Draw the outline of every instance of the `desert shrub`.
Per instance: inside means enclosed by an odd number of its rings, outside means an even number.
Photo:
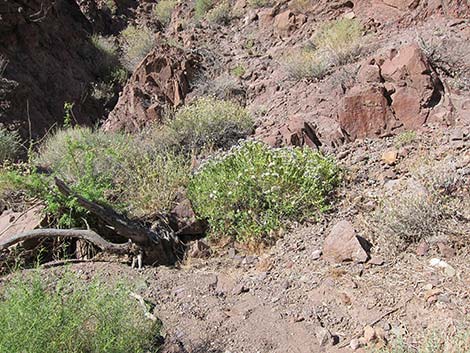
[[[230,21],[231,17],[231,8],[230,4],[227,0],[223,0],[207,12],[206,18],[210,23],[225,24],[226,24]]]
[[[339,170],[334,161],[308,148],[287,148],[273,149],[262,143],[250,141],[242,144],[225,153],[208,160],[193,176],[188,187],[188,194],[199,217],[207,219],[213,236],[230,236],[240,241],[260,241],[272,231],[277,230],[289,221],[302,221],[328,209],[328,196],[340,181]]]
[[[115,14],[117,11],[117,6],[115,0],[105,0],[105,4],[108,9],[110,10],[111,14]]]
[[[236,66],[231,70],[231,74],[236,77],[242,77],[246,72],[246,68],[242,65],[240,64]]]
[[[348,63],[355,60],[359,54],[361,49],[361,39],[364,33],[364,29],[358,20],[354,19],[341,19],[324,24],[317,33],[314,40],[316,45],[320,51],[326,51],[334,64],[341,65]]]
[[[173,205],[174,200],[179,188],[186,184],[189,173],[188,163],[185,157],[162,149],[159,142],[142,135],[133,136],[119,133],[109,133],[76,127],[71,129],[57,131],[53,136],[49,137],[41,147],[35,163],[52,171],[52,175],[63,179],[71,185],[72,189],[90,200],[107,204],[134,217],[150,216],[156,213],[169,211]],[[44,176],[33,173],[23,181],[26,189],[40,196],[45,202],[49,213],[55,214],[61,226],[71,226],[86,216],[85,210],[81,209],[73,200],[63,198],[55,192],[49,176]]]
[[[154,10],[154,14],[157,19],[165,26],[169,24],[171,17],[173,11],[178,2],[177,0],[160,0],[155,6]]]
[[[117,46],[114,41],[114,37],[106,37],[99,35],[93,35],[90,39],[93,45],[98,51],[97,57],[94,58],[94,64],[96,68],[96,74],[102,79],[106,78],[115,67],[119,66],[119,62],[117,54]]]
[[[379,208],[373,217],[375,230],[383,244],[386,244],[390,251],[402,250],[409,246],[422,240],[445,239],[455,236],[462,239],[464,231],[458,228],[458,219],[468,217],[465,213],[468,208],[468,188],[468,178],[455,168],[455,160],[445,159],[439,162],[431,161],[420,161],[419,166],[412,170],[410,182],[413,187],[401,193],[395,193],[384,198]]]
[[[149,28],[145,27],[139,27],[132,25],[130,25],[121,32],[121,39],[123,43],[123,48],[124,52],[122,61],[124,66],[130,71],[132,72],[151,50],[155,43],[155,36]]]
[[[271,6],[272,2],[271,0],[249,0],[248,2],[248,6],[252,8],[258,8],[267,7]]]
[[[394,145],[398,148],[408,145],[412,143],[416,140],[417,136],[416,132],[414,131],[406,131],[394,137]]]
[[[196,0],[195,3],[195,16],[197,20],[203,19],[210,10],[215,6],[216,2],[215,0]]]
[[[286,70],[290,78],[295,80],[308,79],[312,80],[315,79],[321,79],[327,75],[330,64],[328,59],[320,53],[310,48],[304,48],[288,54],[284,57],[283,62]]]
[[[134,299],[129,296],[130,291],[125,284],[103,284],[96,280],[89,283],[82,282],[73,274],[66,272],[57,283],[40,279],[39,273],[27,276],[19,276],[7,282],[0,290],[0,326],[2,330],[0,337],[0,351],[14,353],[48,353],[65,352],[69,353],[136,352],[156,352],[158,347],[154,345],[159,334],[159,327],[144,316],[144,311]]]
[[[311,0],[294,0],[290,2],[289,6],[292,10],[297,12],[298,13],[304,13],[308,11],[311,6]]]
[[[183,107],[177,111],[173,119],[168,122],[169,137],[174,144],[181,147],[184,151],[199,150],[205,146],[217,148],[226,148],[235,144],[238,140],[246,137],[253,130],[253,122],[250,115],[247,110],[236,103],[229,101],[220,100],[209,97],[200,98],[191,104]]]
[[[20,143],[20,139],[18,133],[15,131],[10,131],[0,125],[0,164],[9,159],[14,159],[17,155],[20,149],[21,144]]]

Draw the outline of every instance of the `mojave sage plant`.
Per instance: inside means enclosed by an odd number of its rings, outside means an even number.
[[[328,209],[328,197],[340,180],[340,170],[332,159],[309,148],[288,147],[280,148],[272,148],[260,142],[248,141],[206,161],[192,177],[188,189],[188,194],[199,217],[206,219],[209,223],[212,237],[228,235],[239,241],[261,241],[271,232],[280,228],[287,222],[302,221]]]

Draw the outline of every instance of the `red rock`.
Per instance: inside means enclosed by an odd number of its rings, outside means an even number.
[[[455,256],[457,251],[447,244],[443,242],[439,242],[437,243],[439,250],[440,254],[445,258],[451,258]]]
[[[164,108],[168,105],[176,107],[184,103],[184,99],[189,91],[189,78],[193,72],[199,60],[197,56],[185,53],[182,49],[163,44],[152,50],[137,68],[128,82],[116,106],[102,127],[108,131],[121,131],[134,132],[149,124],[161,121]]]
[[[385,94],[384,88],[379,86],[356,86],[351,89],[343,99],[338,114],[339,122],[341,128],[350,141],[359,138],[372,137],[381,135],[387,131],[393,123],[394,119],[393,114],[389,107]]]
[[[427,242],[423,241],[421,241],[418,245],[416,250],[416,254],[419,256],[425,256],[428,252],[430,248],[429,244]]]
[[[363,239],[357,236],[352,224],[348,221],[344,220],[339,222],[331,229],[330,233],[324,242],[323,249],[323,258],[329,262],[338,263],[345,261],[353,261],[361,263],[367,261],[369,256],[366,250],[367,246],[365,245],[366,241]]]
[[[277,15],[274,19],[274,25],[276,29],[283,32],[287,32],[294,28],[296,20],[296,17],[292,11],[288,10],[285,11]]]

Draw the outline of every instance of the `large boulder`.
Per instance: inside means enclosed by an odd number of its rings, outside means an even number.
[[[163,44],[151,51],[137,68],[127,83],[117,104],[103,125],[104,130],[134,132],[151,123],[161,121],[165,108],[169,106],[176,107],[184,103],[184,99],[190,90],[190,80],[198,65],[198,57],[179,48]]]

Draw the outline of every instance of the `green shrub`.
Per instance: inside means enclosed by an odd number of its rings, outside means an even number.
[[[195,3],[195,16],[197,20],[200,20],[204,18],[209,11],[210,10],[215,6],[216,2],[215,0],[196,0]]]
[[[328,59],[320,53],[309,48],[304,48],[290,53],[283,58],[284,65],[290,78],[296,80],[307,79],[311,80],[316,79],[321,79],[327,75],[330,64]]]
[[[121,38],[123,42],[124,55],[123,56],[123,64],[128,70],[132,72],[151,50],[155,43],[155,36],[149,28],[145,27],[139,27],[130,25],[121,32]]]
[[[9,159],[14,159],[17,155],[20,149],[21,144],[20,143],[20,139],[18,133],[15,131],[10,131],[0,125],[0,164]]]
[[[53,172],[53,176],[58,176],[70,184],[73,190],[93,201],[109,204],[118,210],[123,211],[134,217],[150,216],[160,212],[168,212],[172,207],[178,189],[186,184],[189,174],[188,162],[184,157],[162,149],[159,142],[141,134],[133,136],[119,133],[109,133],[76,127],[68,130],[60,130],[46,140],[40,149],[36,162],[40,165],[48,168]],[[49,177],[33,174],[23,180],[25,188],[36,194],[46,202],[48,212],[54,214],[62,226],[71,226],[85,216],[83,210],[72,200],[65,200],[56,193]]]
[[[131,352],[135,353],[156,352],[155,342],[159,334],[159,325],[147,319],[137,301],[129,296],[130,290],[123,284],[103,284],[96,280],[89,283],[82,282],[74,274],[66,273],[56,284],[41,279],[38,272],[31,276],[19,276],[5,283],[0,290],[0,325],[2,333],[0,337],[0,351],[12,353],[55,353],[59,352],[76,353],[100,353],[104,352],[123,353]]]
[[[110,10],[111,14],[116,14],[117,10],[117,6],[115,0],[105,0],[105,4],[108,9]]]
[[[199,150],[205,146],[217,148],[226,148],[235,144],[238,140],[246,137],[253,130],[253,122],[247,110],[239,105],[230,101],[218,100],[214,98],[206,97],[197,100],[191,104],[183,107],[177,111],[174,118],[168,122],[169,137],[171,141],[186,151],[190,151],[194,149]]]
[[[340,181],[339,170],[333,161],[310,149],[292,148],[273,149],[259,142],[246,142],[225,154],[217,156],[203,164],[191,180],[188,189],[188,194],[198,216],[208,220],[213,236],[228,235],[240,241],[260,240],[269,233],[283,227],[286,221],[302,221],[328,209],[328,195]]]
[[[240,64],[236,66],[231,70],[231,74],[236,77],[240,78],[241,77],[246,73],[246,68],[242,65]]]
[[[222,24],[226,24],[230,21],[231,17],[231,8],[230,4],[227,0],[223,0],[223,1],[214,6],[213,8],[209,10],[206,16],[206,19],[211,23]]]
[[[271,0],[248,0],[248,6],[252,8],[258,8],[267,7],[271,6],[272,2]]]
[[[416,132],[414,131],[406,131],[394,137],[394,143],[395,147],[399,148],[408,145],[412,143],[416,140],[417,136]]]
[[[320,28],[314,40],[316,45],[320,51],[326,51],[334,64],[341,65],[351,62],[357,58],[361,49],[361,39],[364,33],[364,29],[358,20],[354,19],[341,19],[327,23]]]
[[[165,26],[169,24],[171,17],[173,11],[178,2],[177,0],[160,0],[155,6],[154,10],[154,14],[157,19]]]

